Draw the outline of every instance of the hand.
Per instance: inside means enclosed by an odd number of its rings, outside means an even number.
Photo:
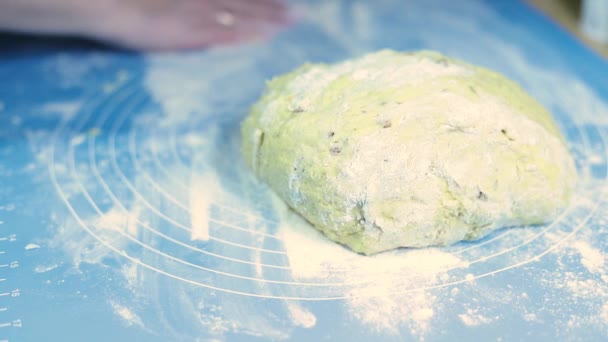
[[[285,7],[280,0],[104,0],[92,1],[70,0],[0,0],[0,28],[30,33],[45,34],[74,35],[96,39],[132,49],[149,50],[191,49],[217,44],[258,38],[270,34],[280,25],[286,23],[286,14]]]

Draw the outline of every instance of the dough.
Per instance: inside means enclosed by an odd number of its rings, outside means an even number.
[[[244,158],[256,175],[293,209],[329,238],[363,254],[371,254],[400,247],[420,247],[451,244],[461,240],[478,239],[501,227],[544,223],[553,219],[566,206],[576,181],[575,166],[562,137],[550,114],[515,83],[494,72],[428,51],[401,53],[385,50],[333,65],[308,64],[270,81],[262,97],[242,124]]]

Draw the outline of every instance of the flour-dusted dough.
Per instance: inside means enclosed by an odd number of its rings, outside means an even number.
[[[243,148],[244,157],[257,176],[271,187],[288,205],[331,239],[346,245],[359,253],[370,254],[399,247],[420,247],[449,244],[462,240],[478,239],[501,227],[542,223],[554,218],[566,205],[576,181],[576,170],[572,159],[550,114],[513,82],[494,72],[431,52],[399,53],[386,50],[334,65],[308,64],[269,82],[265,93],[242,124]]]

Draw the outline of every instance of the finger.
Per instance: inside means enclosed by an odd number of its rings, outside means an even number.
[[[286,22],[287,16],[287,8],[283,1],[275,0],[245,1],[247,0],[230,0],[228,1],[222,1],[217,4],[219,11],[223,10],[233,14],[235,17],[250,20],[263,21],[281,23]]]

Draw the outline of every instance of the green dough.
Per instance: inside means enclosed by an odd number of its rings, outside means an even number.
[[[515,83],[494,72],[428,51],[404,53],[385,50],[333,65],[308,64],[270,81],[263,95],[242,123],[243,153],[245,160],[257,176],[293,209],[329,238],[361,253],[371,254],[400,247],[420,247],[446,245],[462,240],[478,239],[501,227],[544,223],[556,217],[567,204],[576,182],[576,168],[562,137],[550,114]]]

